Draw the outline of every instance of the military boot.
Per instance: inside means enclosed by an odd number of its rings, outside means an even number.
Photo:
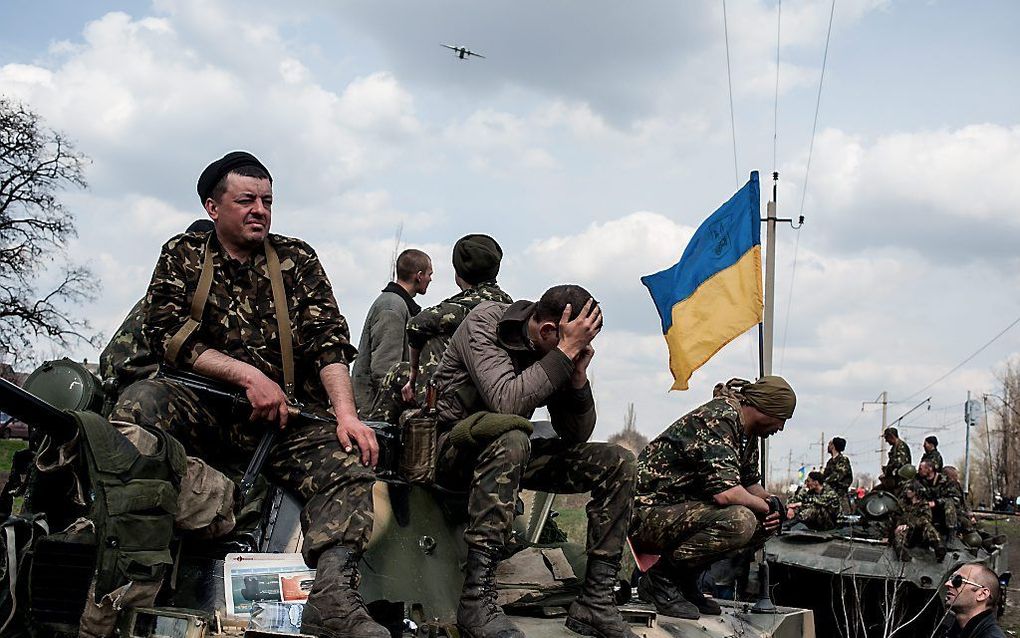
[[[391,633],[371,618],[357,589],[360,578],[357,570],[358,556],[348,548],[337,546],[324,551],[317,564],[316,576],[303,611],[301,632],[324,638],[390,638]]]
[[[698,572],[685,571],[678,574],[676,578],[679,588],[686,600],[693,604],[702,615],[721,615],[721,607],[719,603],[710,597],[705,596],[698,584]]]
[[[576,633],[597,638],[637,638],[627,622],[622,617],[615,603],[614,590],[620,563],[589,558],[587,565],[587,572],[580,596],[569,608],[566,627]]]
[[[700,618],[700,614],[697,607],[686,599],[673,579],[670,574],[670,568],[666,559],[661,559],[641,577],[638,587],[638,596],[643,600],[653,604],[657,612],[664,615],[693,620]]]
[[[490,550],[470,549],[468,553],[465,581],[457,612],[457,624],[467,638],[525,638],[525,634],[516,627],[506,616],[497,602],[497,595],[495,582],[496,552]]]

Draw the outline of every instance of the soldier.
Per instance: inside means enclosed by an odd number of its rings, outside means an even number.
[[[422,310],[412,298],[417,295],[426,293],[433,274],[431,260],[427,254],[417,249],[407,249],[400,253],[396,261],[396,281],[388,284],[370,307],[366,318],[358,348],[359,354],[353,369],[353,386],[359,415],[365,418],[371,413],[380,395],[385,393],[384,377],[393,365],[408,360],[408,347],[406,327],[408,321]]]
[[[133,382],[151,377],[157,370],[158,362],[149,350],[142,335],[142,325],[147,308],[144,295],[132,308],[110,341],[99,356],[99,372],[110,402],[115,401],[117,395]],[[208,219],[195,220],[186,230],[186,233],[207,233],[215,229],[212,221]]]
[[[468,490],[467,558],[466,577],[456,619],[464,634],[473,638],[522,638],[524,634],[507,618],[496,603],[495,568],[509,538],[519,488],[558,493],[590,493],[587,535],[587,570],[581,593],[568,610],[566,627],[584,635],[605,638],[636,638],[616,608],[613,593],[633,502],[634,455],[619,446],[587,442],[595,427],[596,413],[587,371],[595,352],[591,342],[602,329],[603,316],[597,302],[579,285],[560,285],[547,290],[538,302],[518,301],[512,304],[485,301],[477,305],[455,332],[433,377],[438,396],[437,410],[441,430],[437,482],[447,488]],[[532,425],[528,418],[542,405],[547,406],[557,438],[531,440]]]
[[[923,546],[934,550],[937,561],[942,562],[947,552],[943,539],[933,525],[930,504],[923,494],[916,480],[903,485],[901,499],[902,509],[894,521],[890,542],[901,561],[909,561],[912,557],[906,551],[907,547]]]
[[[921,460],[929,462],[936,473],[941,472],[943,468],[943,459],[941,453],[937,450],[939,443],[937,437],[932,435],[925,438],[923,445],[924,452]]]
[[[882,486],[893,491],[903,482],[898,473],[900,468],[911,463],[911,455],[909,447],[898,435],[898,430],[894,427],[888,427],[884,432],[883,437],[890,446],[888,461],[883,469]]]
[[[797,398],[788,383],[779,376],[766,376],[753,383],[738,378],[716,387],[715,398],[673,423],[643,450],[638,461],[638,490],[630,534],[636,551],[662,555],[656,564],[642,577],[638,589],[640,597],[653,603],[660,614],[695,619],[701,614],[721,614],[720,605],[702,594],[695,582],[700,571],[732,551],[759,546],[779,527],[780,502],[761,487],[758,465],[759,440],[782,430],[794,411]]]
[[[853,481],[853,473],[850,461],[843,453],[846,446],[846,440],[840,437],[834,437],[828,444],[827,450],[830,455],[830,459],[826,463],[823,474],[825,484],[830,487],[838,497],[841,507],[848,503],[848,491]]]
[[[143,335],[157,359],[243,388],[252,407],[250,420],[241,423],[227,410],[205,402],[188,388],[160,378],[135,382],[123,392],[109,419],[114,422],[160,428],[182,441],[191,454],[203,452],[224,460],[249,457],[265,426],[282,428],[264,468],[273,481],[297,493],[305,502],[302,517],[304,561],[318,573],[304,609],[302,632],[333,638],[351,636],[386,638],[390,633],[371,619],[356,588],[358,560],[372,530],[372,490],[378,446],[373,432],[356,416],[348,368],[357,351],[348,342],[349,332],[315,252],[302,241],[270,233],[273,183],[267,169],[251,154],[234,151],[209,165],[198,180],[198,194],[216,229],[211,233],[187,233],[171,239],[163,248],[147,292]],[[182,513],[212,499],[207,482],[188,483],[186,475],[178,505]],[[301,400],[306,408],[336,420],[336,429],[313,422],[288,422],[288,401]],[[335,417],[325,410],[331,404]]]
[[[462,291],[432,307],[427,308],[410,319],[407,325],[407,337],[409,349],[409,362],[400,362],[391,367],[383,381],[379,399],[369,415],[369,419],[397,424],[401,411],[416,404],[423,404],[427,387],[454,332],[471,310],[483,301],[494,301],[502,303],[512,303],[511,297],[501,290],[496,281],[502,256],[501,246],[488,235],[472,234],[458,239],[453,249],[453,262],[456,284]]]
[[[954,501],[957,513],[957,521],[959,529],[964,532],[969,531],[976,525],[976,519],[969,509],[964,491],[959,479],[959,470],[954,466],[944,466],[942,474],[945,478],[945,485],[944,492],[945,496],[953,499]]]
[[[839,498],[829,485],[824,483],[824,475],[820,472],[814,471],[809,473],[803,491],[788,504],[787,518],[801,522],[812,530],[821,531],[835,528],[840,508]]]

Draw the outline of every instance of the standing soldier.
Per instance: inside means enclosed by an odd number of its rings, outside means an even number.
[[[799,521],[812,530],[821,531],[835,528],[840,510],[840,500],[830,486],[824,483],[824,475],[820,472],[814,471],[809,474],[802,492],[788,504],[788,519]]]
[[[941,472],[943,468],[943,459],[941,453],[937,450],[939,443],[937,437],[932,435],[925,438],[923,445],[924,453],[921,460],[930,463],[936,473]]]
[[[660,555],[660,559],[641,579],[638,590],[642,599],[653,603],[660,614],[696,620],[700,614],[720,615],[720,604],[704,596],[697,584],[698,573],[733,550],[757,547],[779,528],[780,502],[761,487],[759,469],[759,440],[781,431],[795,409],[796,397],[790,385],[779,376],[765,376],[753,383],[738,378],[717,386],[712,400],[677,420],[645,448],[638,460],[638,483],[635,511],[630,530],[632,542],[636,551]]]
[[[902,466],[911,464],[911,455],[909,447],[906,442],[899,438],[898,431],[895,427],[888,427],[884,432],[883,437],[890,446],[888,461],[884,467],[881,479],[883,487],[891,491],[895,490],[902,481],[898,472]]]
[[[848,490],[853,481],[853,473],[850,461],[844,454],[846,443],[845,439],[835,436],[829,443],[827,448],[830,458],[826,463],[823,474],[825,484],[830,487],[839,498],[841,507],[848,503]]]

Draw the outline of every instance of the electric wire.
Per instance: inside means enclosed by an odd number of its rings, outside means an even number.
[[[908,401],[944,380],[964,366],[996,341],[1003,336],[1020,322],[1020,317],[1017,317],[1014,321],[966,358],[947,372],[927,385],[904,398],[903,401]]]
[[[805,169],[799,215],[803,216],[814,142],[815,141],[822,91],[833,22],[835,5],[836,0],[832,0],[821,69],[814,116],[808,154]],[[796,236],[784,324],[783,336],[780,351],[780,361],[779,370],[782,371],[785,360],[785,353],[794,289],[799,252],[800,232]],[[776,99],[778,103],[778,43],[777,46],[777,88]]]
[[[733,152],[734,170],[735,184],[739,187],[740,184],[738,167],[734,109],[730,55],[728,36],[728,26],[726,6],[725,0],[722,2],[724,22],[724,35],[726,54],[727,75],[729,92],[729,100],[731,120],[731,125]]]

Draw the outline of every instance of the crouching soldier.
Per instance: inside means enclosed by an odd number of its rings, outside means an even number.
[[[631,539],[636,551],[662,555],[658,562],[642,577],[638,590],[643,599],[654,604],[660,614],[696,620],[700,614],[718,615],[722,612],[718,603],[704,596],[695,583],[700,571],[732,551],[761,545],[779,526],[781,504],[760,485],[759,462],[759,440],[782,430],[794,411],[797,399],[790,385],[779,376],[766,376],[753,383],[736,378],[716,388],[716,397],[673,423],[641,452],[638,463],[638,483],[635,513],[631,526]]]
[[[808,476],[803,490],[788,505],[787,518],[793,521],[799,521],[812,530],[820,531],[832,529],[836,526],[837,519],[840,509],[840,500],[832,488],[823,483],[825,477],[821,472],[813,471]]]
[[[587,509],[587,571],[580,595],[569,608],[565,626],[583,635],[607,638],[636,638],[616,608],[613,593],[633,502],[635,458],[621,446],[588,442],[597,420],[587,369],[595,353],[591,343],[603,327],[602,311],[588,292],[579,286],[560,285],[547,290],[538,302],[520,301],[514,303],[482,302],[469,314],[454,334],[433,377],[439,398],[437,407],[441,430],[437,482],[444,487],[468,490],[467,559],[466,576],[456,620],[464,635],[475,638],[523,638],[524,634],[506,617],[496,602],[495,570],[509,537],[519,488],[559,493],[592,493]],[[528,420],[538,406],[547,406],[557,438],[531,440],[532,423]]]

